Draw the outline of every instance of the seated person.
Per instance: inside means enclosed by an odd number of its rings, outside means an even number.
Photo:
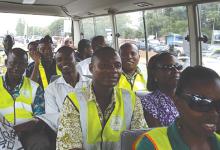
[[[39,119],[35,118],[35,116],[40,115],[44,113],[44,93],[42,88],[35,82],[23,76],[23,74],[28,64],[28,55],[25,51],[20,48],[15,48],[10,50],[6,62],[7,71],[5,75],[0,78],[0,98],[1,96],[0,103],[0,114],[2,114],[11,125],[13,125],[16,132],[19,136],[20,140],[21,140],[25,150],[48,150],[50,145],[48,137],[44,131],[43,124]]]
[[[143,112],[140,100],[135,96],[134,92],[119,88],[116,87],[121,73],[121,60],[119,54],[112,48],[108,47],[104,47],[94,52],[89,68],[92,74],[92,83],[86,88],[77,89],[73,92],[69,93],[64,102],[63,110],[61,114],[57,137],[57,150],[79,150],[83,149],[96,150],[120,150],[120,135],[122,131],[130,129],[140,129],[146,126],[144,119]]]
[[[34,58],[34,62],[30,63],[26,71],[26,76],[30,78],[32,80],[40,84],[43,88],[44,90],[47,87],[52,76],[55,75],[61,74],[59,70],[56,65],[55,59],[53,57],[53,48],[52,39],[49,38],[49,36],[45,36],[45,38],[43,38],[39,41],[38,48],[39,49],[38,52],[32,53],[32,58]]]
[[[176,87],[178,79],[179,79],[180,73],[182,69],[182,65],[179,64],[177,58],[169,53],[168,52],[164,52],[164,53],[157,54],[150,58],[147,69],[148,73],[147,88],[151,93],[147,94],[144,96],[140,96],[140,97],[144,111],[145,117],[149,126],[149,127],[166,126],[167,126],[173,123],[175,119],[179,114],[177,110],[173,100]]]
[[[63,102],[65,98],[68,93],[74,91],[74,88],[80,88],[84,86],[86,86],[86,80],[82,77],[79,74],[76,70],[75,66],[76,62],[74,56],[74,51],[71,47],[65,46],[63,46],[57,50],[55,57],[57,66],[62,73],[62,76],[57,79],[48,85],[48,86],[45,90],[45,110],[48,117],[52,117],[56,118],[53,120],[56,122],[53,122],[57,130],[58,126],[57,121],[58,117],[63,105]]]
[[[119,81],[118,85],[121,89],[122,88],[134,91],[143,90],[147,91],[146,84],[146,80],[137,65],[138,65],[140,57],[139,52],[139,51],[136,45],[128,43],[124,43],[120,48],[119,53],[121,57],[122,61],[122,74]]]
[[[220,135],[216,134],[216,130],[220,115],[220,78],[218,74],[214,71],[208,68],[200,66],[186,68],[181,74],[177,87],[175,94],[175,103],[180,113],[180,115],[173,124],[168,127],[164,127],[156,128],[144,134],[135,142],[133,146],[134,150],[220,150]]]
[[[15,43],[14,38],[12,35],[6,35],[4,38],[3,42],[4,50],[4,51],[6,55],[7,56],[9,52],[12,48]]]
[[[84,60],[92,56],[93,51],[91,46],[91,42],[89,40],[85,39],[81,39],[78,44],[78,48],[76,53],[75,54],[76,62],[79,62]]]
[[[85,59],[84,60],[79,62],[76,66],[77,70],[80,74],[82,76],[87,76],[91,78],[91,74],[92,75],[89,69],[89,65],[91,61],[91,57]],[[101,35],[93,37],[92,42],[91,40],[91,44],[93,52],[94,52],[102,47],[105,47],[106,46],[106,42],[104,36],[99,36]]]
[[[27,46],[31,60],[31,62],[32,62],[37,59],[39,58],[34,58],[39,56],[40,57],[37,53],[38,53],[38,42],[37,41],[33,41],[27,44],[29,45]]]

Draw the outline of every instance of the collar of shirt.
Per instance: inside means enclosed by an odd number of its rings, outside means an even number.
[[[74,88],[75,88],[87,87],[88,85],[89,80],[88,82],[88,80],[84,80],[84,78],[81,78],[83,77],[79,74],[78,73],[79,77],[79,80],[76,84]],[[57,84],[63,84],[73,87],[71,85],[67,83],[63,77],[64,76],[59,77],[57,80]]]
[[[137,74],[141,74],[141,72],[138,66],[134,74],[132,75],[127,74],[124,72],[121,73],[126,77],[126,78],[129,82],[129,83],[133,85],[135,79]]]
[[[86,91],[88,91],[87,95],[88,93],[88,101],[95,101],[98,111],[99,116],[100,118],[100,122],[101,120],[102,124],[105,124],[108,119],[109,118],[111,114],[114,109],[115,104],[116,100],[116,93],[115,88],[114,88],[111,100],[111,102],[106,109],[104,113],[105,114],[103,114],[99,105],[96,100],[95,94],[94,91],[92,84],[92,82],[89,86],[89,90]]]
[[[16,85],[14,89],[12,89],[8,86],[7,81],[7,75],[6,73],[3,77],[2,75],[3,81],[3,85],[14,98],[18,97],[20,94],[19,92],[23,84],[24,77],[22,75],[22,78],[19,83],[19,84]]]
[[[167,134],[173,150],[190,150],[189,146],[186,144],[184,142],[181,136],[180,135],[179,126],[178,128],[177,122],[178,118],[172,125],[168,127],[168,131],[167,131],[168,133]],[[213,150],[218,150],[220,148],[219,145],[220,141],[217,141],[217,139],[215,135],[214,134],[210,136],[209,139]]]

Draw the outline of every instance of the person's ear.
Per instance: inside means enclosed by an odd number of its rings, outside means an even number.
[[[90,63],[89,66],[89,71],[93,74],[94,67],[92,63]]]

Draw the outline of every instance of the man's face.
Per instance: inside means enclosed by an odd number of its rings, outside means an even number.
[[[9,54],[9,55],[6,61],[7,72],[9,76],[11,76],[15,79],[19,79],[23,76],[24,72],[28,65],[28,59],[26,55],[20,56],[17,55],[13,53]]]
[[[53,49],[52,44],[48,43],[40,43],[39,46],[39,51],[41,55],[44,60],[44,61],[49,62],[53,59]]]
[[[73,51],[72,53],[62,53],[58,52],[56,55],[56,63],[59,69],[62,73],[64,75],[71,75],[69,74],[74,73],[76,72],[75,65],[75,60]]]
[[[105,87],[109,87],[109,88],[113,87],[118,83],[122,70],[121,60],[119,56],[115,54],[114,56],[105,56],[101,58],[97,58],[94,62],[90,64],[90,71],[92,72],[93,76],[93,82],[95,82],[97,84],[101,85]]]
[[[140,58],[137,47],[133,45],[130,45],[132,46],[122,49],[121,50],[121,54],[122,64],[122,68],[124,72],[132,72],[136,71],[138,63]]]

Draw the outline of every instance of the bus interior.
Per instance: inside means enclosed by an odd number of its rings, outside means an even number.
[[[144,76],[147,76],[147,68],[148,60],[155,54],[166,51],[175,54],[184,67],[197,65],[201,65],[213,69],[220,75],[220,67],[217,66],[220,64],[220,1],[218,0],[0,0],[0,17],[1,21],[0,26],[0,74],[5,73],[4,62],[6,57],[4,53],[2,44],[3,38],[6,34],[14,35],[15,41],[14,47],[21,47],[27,51],[27,44],[34,40],[38,40],[48,34],[51,36],[54,44],[55,51],[62,46],[66,38],[72,37],[74,44],[77,50],[77,45],[80,39],[91,39],[95,36],[100,35],[104,36],[109,46],[118,50],[121,45],[126,42],[136,44],[139,49],[140,55],[139,67],[143,72]]]

